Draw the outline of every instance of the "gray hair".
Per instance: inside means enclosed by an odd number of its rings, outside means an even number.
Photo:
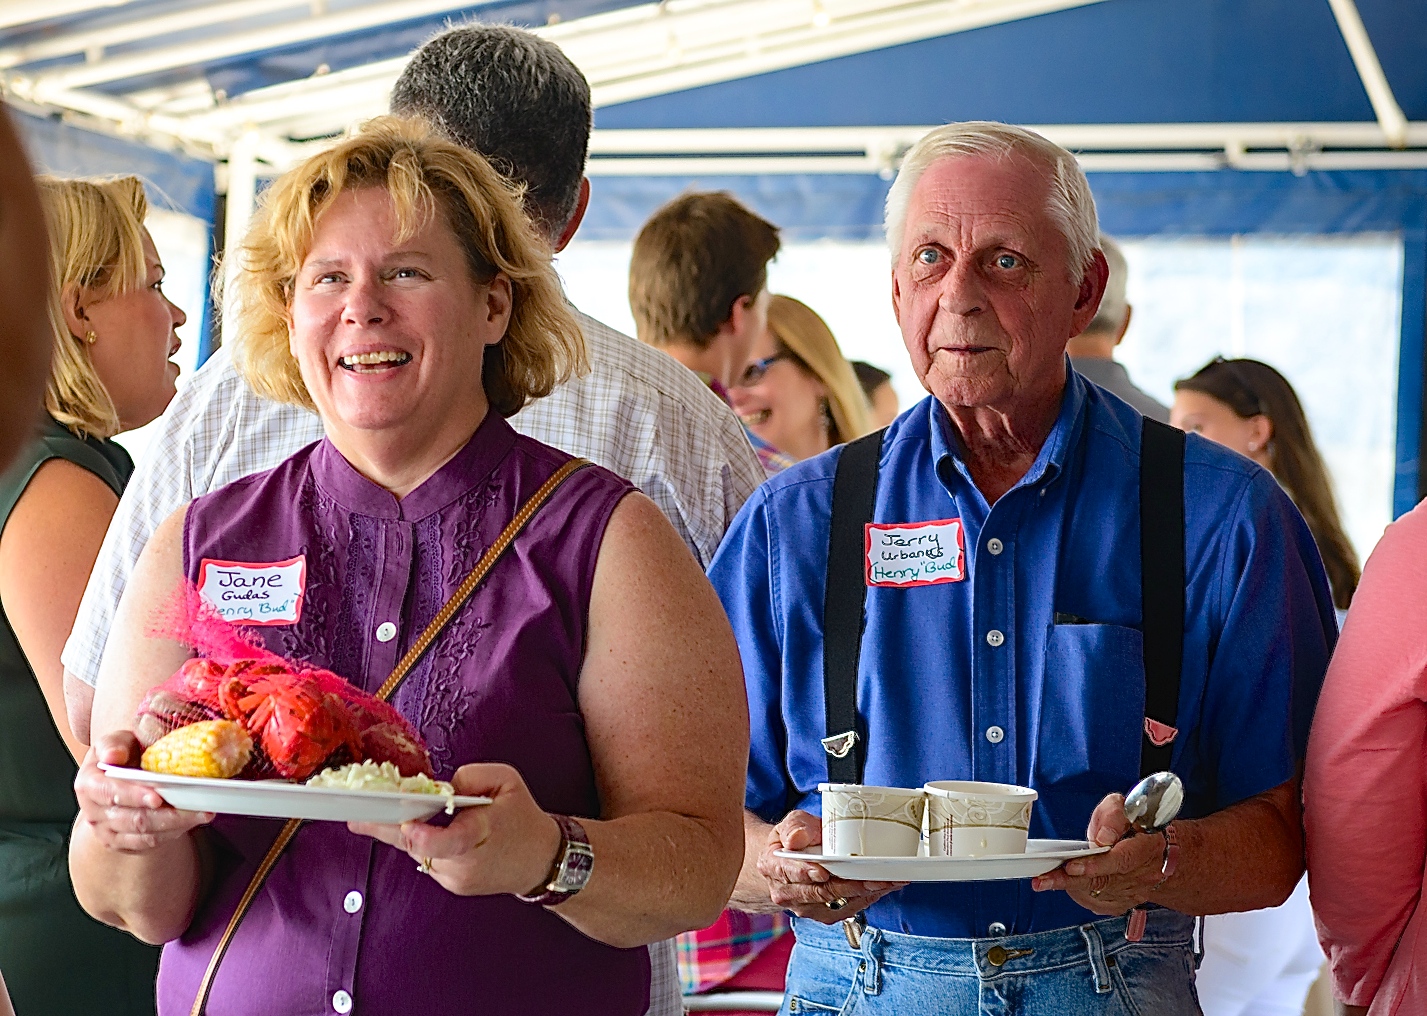
[[[894,260],[900,255],[910,197],[923,172],[941,158],[989,154],[1001,159],[1017,153],[1046,168],[1051,176],[1047,210],[1067,240],[1071,274],[1077,281],[1092,259],[1099,233],[1095,203],[1087,179],[1072,153],[1031,131],[997,122],[973,121],[943,125],[927,133],[908,150],[886,200],[885,223],[886,239]]]
[[[577,208],[592,125],[591,93],[587,80],[557,45],[513,26],[470,23],[451,28],[429,40],[414,54],[392,90],[390,109],[399,116],[424,116],[457,143],[486,157],[502,174],[525,186],[526,211],[552,241],[563,231]]]
[[[1105,257],[1109,270],[1109,278],[1096,315],[1085,329],[1086,333],[1117,333],[1124,324],[1129,305],[1127,299],[1127,285],[1128,267],[1122,251],[1117,243],[1108,235],[1101,233],[1099,237],[1099,247]]]

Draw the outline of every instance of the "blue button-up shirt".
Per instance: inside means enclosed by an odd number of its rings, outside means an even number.
[[[1038,790],[1031,837],[1083,839],[1092,810],[1107,793],[1127,791],[1138,778],[1144,710],[1138,504],[1140,414],[1070,371],[1058,419],[1031,469],[992,506],[976,488],[944,409],[930,397],[890,425],[883,446],[873,520],[883,524],[960,519],[965,547],[961,579],[905,588],[869,587],[858,690],[859,719],[867,733],[865,783],[916,788],[928,780],[969,779],[1027,785]],[[1337,628],[1319,554],[1299,513],[1269,473],[1247,459],[1191,434],[1186,446],[1186,631],[1173,767],[1187,785],[1184,817],[1202,816],[1289,781],[1303,752],[1313,708]],[[818,782],[825,781],[822,615],[833,479],[839,450],[835,449],[766,481],[738,515],[709,571],[739,639],[750,702],[752,741],[745,805],[769,822],[798,807],[819,814]],[[1014,933],[1059,929],[1094,919],[1064,892],[1033,893],[1028,881],[914,884],[888,896],[867,911],[873,926],[920,935],[978,937],[997,921]]]

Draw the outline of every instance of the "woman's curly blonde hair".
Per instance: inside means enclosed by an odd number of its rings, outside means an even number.
[[[418,232],[439,207],[464,252],[476,283],[486,285],[500,272],[510,278],[514,300],[508,330],[500,343],[486,347],[482,371],[484,391],[493,409],[507,417],[587,367],[584,337],[565,300],[551,261],[550,247],[522,212],[521,190],[501,177],[484,158],[450,141],[424,120],[384,116],[366,122],[350,137],[283,174],[266,192],[242,245],[229,297],[237,299],[235,360],[250,385],[261,395],[315,409],[289,346],[289,311],[296,275],[310,250],[317,221],[345,189],[380,186],[391,194],[402,240]]]

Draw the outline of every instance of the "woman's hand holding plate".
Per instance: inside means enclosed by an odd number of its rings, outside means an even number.
[[[365,823],[348,823],[352,832],[373,837],[407,853],[416,864],[445,888],[458,895],[530,894],[544,886],[563,838],[556,821],[539,807],[518,771],[509,765],[491,763],[466,765],[457,770],[451,781],[457,795],[486,796],[493,800],[489,806],[463,809],[446,827],[411,821],[400,826]]]
[[[194,829],[209,823],[214,819],[213,813],[180,811],[167,804],[155,789],[138,784],[109,778],[99,767],[100,763],[137,768],[142,752],[141,744],[131,731],[119,731],[101,736],[91,748],[76,778],[75,791],[79,806],[79,821],[87,823],[100,843],[112,850],[134,854],[147,852],[186,836]]]

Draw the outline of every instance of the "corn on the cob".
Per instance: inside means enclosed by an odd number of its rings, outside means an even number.
[[[209,720],[191,724],[175,729],[157,741],[144,751],[141,758],[141,766],[145,771],[185,776],[227,778],[236,775],[248,762],[253,746],[252,739],[242,726],[232,720]]]

